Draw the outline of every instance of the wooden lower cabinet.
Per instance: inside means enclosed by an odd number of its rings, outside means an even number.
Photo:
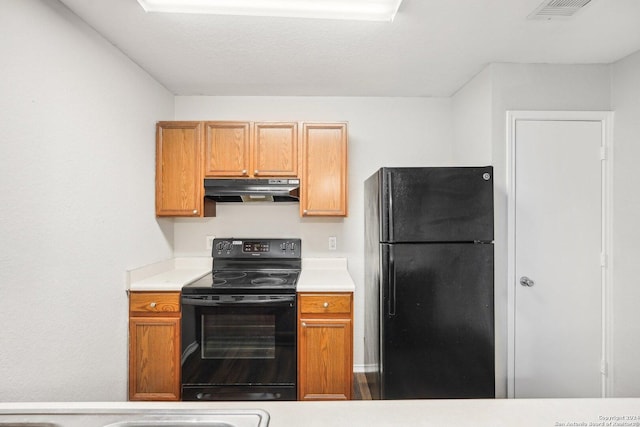
[[[180,324],[181,320],[179,292],[131,292],[130,297],[129,324],[129,400],[152,400],[175,401],[180,400]]]
[[[350,400],[352,396],[353,376],[353,294],[349,293],[299,293],[298,301],[298,400]]]

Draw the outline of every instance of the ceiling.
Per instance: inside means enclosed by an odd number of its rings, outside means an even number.
[[[390,23],[353,21],[145,13],[136,0],[60,0],[68,7],[167,88],[176,95],[365,96],[450,96],[488,64],[497,62],[579,64],[612,63],[640,49],[640,0],[593,0],[572,18],[563,20],[528,20],[527,16],[541,4],[542,0],[404,0],[394,21]]]

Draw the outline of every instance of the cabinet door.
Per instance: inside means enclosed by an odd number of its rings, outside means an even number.
[[[201,155],[201,143],[202,125],[198,122],[158,122],[156,132],[156,216],[202,216],[203,191]]]
[[[349,400],[351,396],[352,381],[351,350],[351,319],[306,319],[302,318],[299,325],[299,400]]]
[[[315,124],[303,123],[303,147],[302,164],[303,170],[301,186],[301,198],[300,207],[302,216],[347,216],[347,133],[346,124],[342,123],[324,124]]]
[[[180,400],[180,317],[130,317],[129,325],[129,400]]]
[[[205,122],[205,131],[204,170],[204,175],[208,177],[248,177],[250,174],[250,166],[251,150],[250,146],[251,136],[251,127],[249,122]]]
[[[298,129],[296,123],[255,123],[254,132],[253,161],[253,175],[256,177],[276,177],[280,176],[289,177],[297,177],[298,171]]]

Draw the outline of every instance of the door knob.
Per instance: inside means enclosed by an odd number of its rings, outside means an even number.
[[[522,286],[530,287],[534,286],[535,282],[531,279],[525,276],[522,276],[519,281]]]

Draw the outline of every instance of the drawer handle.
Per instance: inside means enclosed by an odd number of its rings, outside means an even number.
[[[328,308],[329,307],[329,303],[328,302],[324,302],[323,306],[324,308]]]
[[[152,302],[149,304],[151,308],[155,308],[157,305],[157,303],[156,302]]]

